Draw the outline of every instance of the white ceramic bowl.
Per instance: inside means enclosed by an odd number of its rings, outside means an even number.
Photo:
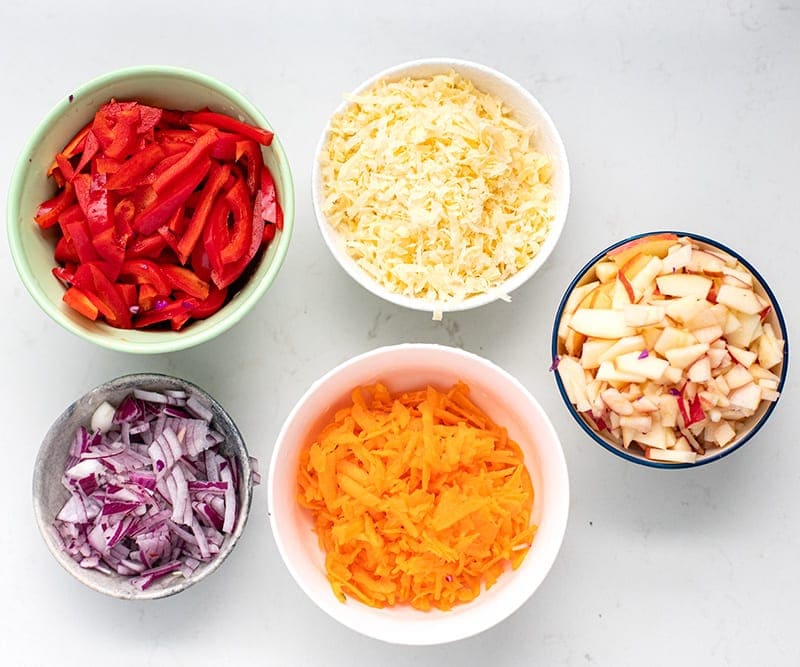
[[[272,528],[279,551],[292,576],[312,601],[337,621],[365,635],[396,644],[425,645],[445,643],[468,637],[492,627],[518,609],[541,584],[557,556],[566,527],[569,501],[569,484],[565,460],[559,439],[545,412],[529,392],[511,375],[483,358],[455,348],[426,344],[406,344],[376,349],[341,364],[313,384],[286,418],[273,452],[269,474],[269,508]],[[325,573],[324,554],[319,546],[310,513],[296,502],[298,459],[301,451],[338,408],[346,405],[353,387],[383,381],[391,391],[408,390],[431,384],[444,388],[461,379],[470,385],[472,399],[499,424],[505,426],[522,449],[535,491],[532,521],[539,526],[531,549],[518,570],[505,572],[490,590],[482,592],[475,600],[446,612],[436,610],[425,612],[404,606],[377,610],[353,600],[341,603],[334,595]]]
[[[406,296],[388,290],[365,271],[347,253],[341,236],[335,232],[323,212],[323,186],[319,158],[328,138],[330,123],[326,124],[317,146],[312,173],[312,193],[314,210],[321,233],[333,256],[353,279],[374,294],[392,303],[413,309],[431,312],[452,312],[474,308],[494,301],[509,294],[528,280],[539,270],[553,250],[562,232],[566,219],[570,194],[570,177],[566,153],[561,138],[550,116],[532,94],[511,78],[482,64],[451,58],[432,58],[407,62],[382,71],[367,80],[354,90],[354,95],[365,91],[381,80],[393,81],[408,77],[426,77],[452,70],[474,83],[478,89],[500,98],[512,109],[516,119],[524,125],[535,128],[534,136],[538,150],[550,157],[554,168],[552,182],[557,209],[545,242],[536,256],[521,270],[488,292],[463,300],[436,301]],[[344,100],[335,111],[334,115],[342,112],[349,103]]]

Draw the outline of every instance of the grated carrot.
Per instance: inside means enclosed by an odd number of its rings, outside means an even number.
[[[519,446],[469,399],[469,387],[461,381],[443,393],[431,387],[394,396],[381,384],[353,389],[350,406],[339,410],[301,455],[298,477],[298,503],[311,511],[321,548],[326,552],[326,572],[334,592],[343,603],[349,596],[375,608],[406,604],[422,610],[445,609],[473,600],[483,589],[491,587],[506,569],[519,567],[530,547],[537,527],[530,524],[534,490]]]

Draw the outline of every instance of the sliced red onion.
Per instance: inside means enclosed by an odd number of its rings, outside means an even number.
[[[556,355],[557,356],[554,356],[553,360],[548,370],[551,372],[557,370],[560,361],[560,357]]]
[[[649,355],[649,353],[647,349],[645,349],[638,355],[638,359],[644,359],[648,357]]]
[[[144,590],[164,576],[189,576],[202,563],[213,559],[236,524],[238,465],[217,451],[224,438],[210,426],[214,414],[201,400],[180,390],[168,390],[162,393],[137,388],[115,407],[105,402],[93,412],[90,431],[81,426],[72,440],[62,483],[71,494],[54,521],[54,534],[58,543],[81,567],[133,577],[133,584]],[[251,457],[254,483],[258,483],[257,461]]]

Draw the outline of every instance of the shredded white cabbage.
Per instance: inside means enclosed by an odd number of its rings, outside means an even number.
[[[453,71],[431,77],[378,83],[366,92],[348,97],[349,105],[332,119],[329,135],[320,157],[324,200],[323,211],[333,228],[342,235],[348,254],[372,277],[391,292],[434,301],[460,301],[491,290],[526,266],[538,253],[555,215],[551,159],[535,150],[531,129],[520,126],[501,99],[477,90],[471,82]]]

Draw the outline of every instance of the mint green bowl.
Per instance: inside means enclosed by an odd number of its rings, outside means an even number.
[[[143,66],[116,71],[92,80],[73,91],[66,90],[63,98],[43,120],[25,146],[13,173],[8,197],[7,224],[11,255],[23,283],[40,307],[54,320],[69,331],[100,346],[129,353],[148,354],[170,352],[188,348],[210,340],[233,326],[249,312],[275,279],[287,252],[294,221],[294,188],[287,157],[277,135],[270,147],[263,149],[265,162],[273,174],[279,202],[284,212],[284,227],[255,266],[247,282],[220,311],[207,319],[193,322],[180,332],[123,330],[89,320],[74,312],[62,300],[64,289],[51,273],[55,240],[53,234],[39,229],[33,219],[37,206],[55,193],[55,184],[45,174],[57,152],[92,118],[99,106],[112,98],[120,100],[132,99],[167,108],[191,110],[207,107],[264,128],[272,129],[263,114],[238,92],[213,78],[185,69],[161,66]]]

